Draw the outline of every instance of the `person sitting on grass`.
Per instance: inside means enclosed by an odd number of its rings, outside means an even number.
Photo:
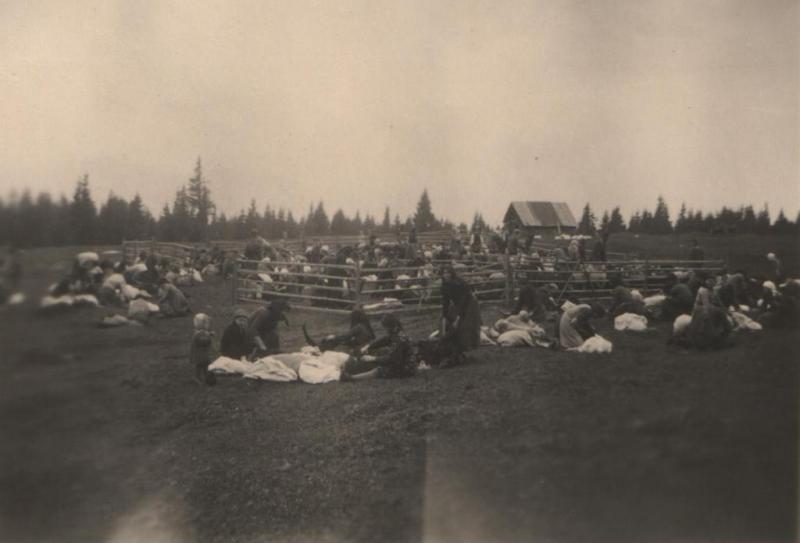
[[[161,313],[165,317],[179,317],[188,315],[191,311],[187,298],[179,288],[163,279],[159,281],[158,294],[158,303]]]
[[[601,306],[594,304],[570,304],[564,311],[559,320],[556,335],[558,338],[561,349],[568,349],[580,347],[583,342],[596,334],[590,322],[591,318],[598,318],[603,316],[605,312]]]
[[[220,355],[238,360],[249,355],[252,350],[248,339],[247,330],[247,326],[249,315],[246,310],[239,308],[234,311],[232,322],[226,327],[221,338],[220,349]]]
[[[795,327],[800,321],[800,285],[795,282],[788,282],[779,286],[775,293],[770,289],[764,289],[762,308],[763,312],[758,319],[764,326],[771,328],[788,328]]]
[[[207,370],[212,361],[211,353],[213,332],[210,331],[211,327],[211,320],[209,316],[203,313],[199,313],[193,318],[194,331],[191,342],[190,349],[190,363],[194,366],[195,374],[195,378],[198,384],[211,386],[215,384],[216,380],[214,374]]]
[[[717,349],[730,345],[730,337],[733,327],[728,317],[727,311],[713,291],[715,284],[715,279],[699,273],[699,278],[704,280],[704,284],[698,289],[692,314],[692,319],[685,331],[670,339],[670,342],[690,348],[703,349]]]
[[[381,325],[385,328],[387,335],[373,341],[361,349],[361,358],[350,358],[345,364],[342,370],[341,381],[353,381],[380,378],[393,378],[413,376],[417,370],[410,341],[403,331],[400,321],[394,315],[385,315],[381,321]]]
[[[609,316],[612,320],[616,317],[625,313],[631,313],[644,316],[650,316],[642,299],[634,297],[631,290],[623,285],[622,278],[618,275],[613,275],[609,281],[612,287],[611,295],[612,303],[608,311]]]
[[[261,308],[253,313],[248,319],[247,330],[249,346],[254,356],[262,356],[280,353],[280,340],[277,328],[282,320],[288,327],[289,323],[285,313],[291,310],[289,304],[284,300],[275,300],[266,307]]]
[[[667,276],[667,280],[664,289],[665,298],[662,307],[662,318],[668,321],[672,321],[678,316],[684,314],[690,314],[693,308],[694,300],[690,287],[684,282],[680,282],[675,274],[672,273]]]

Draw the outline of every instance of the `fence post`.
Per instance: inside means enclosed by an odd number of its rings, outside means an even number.
[[[232,288],[232,304],[236,305],[238,297],[237,295],[238,293],[239,263],[239,261],[237,258],[234,262],[233,271],[234,271],[233,275]],[[223,269],[223,275],[225,272]]]
[[[504,265],[506,277],[505,292],[505,299],[506,307],[510,309],[512,301],[512,296],[514,285],[514,279],[511,267],[509,255],[507,252],[504,255]]]
[[[644,286],[645,296],[647,295],[648,291],[648,285],[649,267],[649,263],[647,259],[645,260],[644,269]]]
[[[355,294],[354,301],[355,306],[360,306],[361,294],[361,266],[359,261],[354,259],[355,260],[354,269],[355,276],[354,281]]]

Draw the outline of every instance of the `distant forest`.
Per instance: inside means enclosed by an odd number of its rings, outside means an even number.
[[[422,193],[413,216],[402,218],[387,207],[380,221],[369,215],[348,217],[340,208],[329,218],[322,201],[310,207],[304,217],[296,218],[291,211],[267,206],[260,212],[254,199],[247,209],[232,217],[217,212],[208,183],[203,174],[202,163],[198,158],[192,177],[177,192],[171,206],[166,204],[156,218],[146,207],[138,194],[129,201],[112,193],[99,207],[91,195],[88,173],[78,179],[71,200],[62,194],[57,200],[47,193],[41,193],[34,198],[29,191],[0,200],[0,244],[22,247],[99,244],[119,244],[122,240],[155,239],[165,241],[244,240],[254,229],[267,238],[366,233],[391,234],[416,226],[419,232],[454,227],[453,222],[435,217],[427,190]],[[715,213],[689,209],[683,204],[673,222],[664,199],[659,197],[654,210],[637,210],[625,222],[618,207],[597,216],[588,202],[583,209],[578,228],[581,233],[592,233],[599,230],[650,234],[709,233],[800,234],[800,212],[792,223],[781,210],[773,222],[766,205],[756,212],[750,204],[734,209],[724,207]],[[471,227],[487,227],[479,211],[474,217]],[[459,227],[464,229],[469,227],[463,223]]]

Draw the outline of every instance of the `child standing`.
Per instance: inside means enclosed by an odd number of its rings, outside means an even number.
[[[215,384],[216,380],[213,373],[208,372],[208,367],[211,363],[211,356],[212,338],[213,334],[210,330],[211,326],[211,320],[209,316],[203,313],[199,313],[194,316],[193,322],[194,326],[194,332],[191,343],[190,350],[190,363],[194,365],[195,369],[195,378],[199,384],[203,384],[211,386]]]

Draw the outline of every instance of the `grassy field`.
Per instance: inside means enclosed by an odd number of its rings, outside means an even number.
[[[613,355],[582,355],[534,349],[481,348],[470,354],[470,364],[449,370],[430,370],[410,379],[322,385],[264,383],[223,377],[215,388],[198,388],[186,360],[191,329],[190,319],[159,320],[144,328],[98,329],[95,324],[108,311],[87,309],[49,317],[37,316],[31,304],[0,312],[0,367],[0,540],[7,541],[652,541],[795,541],[798,477],[798,330],[739,335],[733,348],[711,353],[688,352],[667,345],[668,325],[641,335],[614,332],[606,322],[600,332],[614,343]],[[797,265],[797,254],[784,239],[701,240],[710,258],[718,251],[757,262],[768,249],[780,253],[787,265]],[[229,288],[214,282],[189,289],[194,310],[211,313],[218,334],[232,314]],[[29,251],[25,288],[37,295],[58,271],[57,262],[74,251]],[[295,312],[281,336],[288,348],[300,347],[304,321],[316,336],[345,327],[344,318]],[[613,237],[611,251],[642,244],[652,256],[681,240]],[[434,314],[403,317],[411,336],[420,337],[434,328]],[[482,311],[486,323],[497,317],[496,309]]]

